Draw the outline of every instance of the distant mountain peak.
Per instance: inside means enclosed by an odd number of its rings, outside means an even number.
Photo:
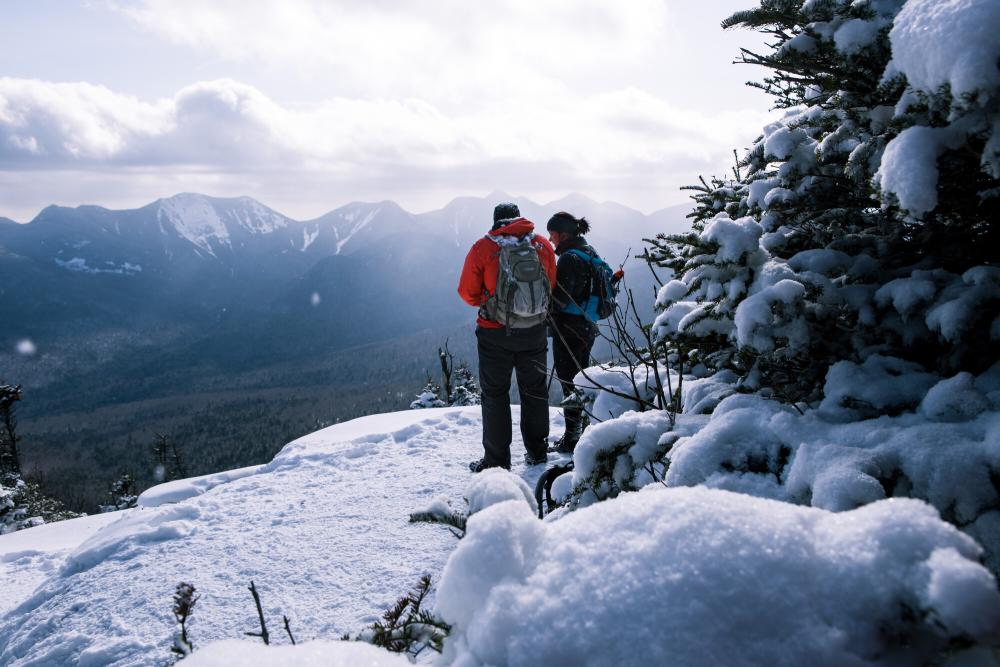
[[[573,192],[575,193],[570,193],[565,196],[550,203],[549,206],[557,205],[564,206],[580,206],[599,205],[599,202],[585,195]]]
[[[249,197],[216,198],[194,193],[181,193],[155,202],[157,218],[163,230],[167,224],[180,236],[211,255],[215,255],[214,245],[231,245],[232,233],[241,228],[253,234],[268,234],[287,226],[293,221]]]

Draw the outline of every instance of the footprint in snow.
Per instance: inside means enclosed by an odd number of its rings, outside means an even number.
[[[373,453],[378,449],[373,442],[359,442],[354,446],[343,451],[341,455],[345,458],[352,459],[363,457]]]
[[[411,438],[423,432],[423,428],[419,424],[414,424],[398,430],[392,433],[393,439],[397,442],[406,442]]]

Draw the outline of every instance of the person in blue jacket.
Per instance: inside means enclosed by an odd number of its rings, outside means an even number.
[[[553,340],[553,354],[554,368],[561,385],[564,398],[575,394],[573,380],[579,370],[590,366],[590,354],[598,332],[596,323],[586,316],[580,305],[586,304],[592,293],[594,276],[591,262],[584,257],[594,257],[598,254],[588,243],[584,235],[590,231],[590,225],[586,218],[578,218],[566,212],[559,212],[552,216],[547,223],[547,231],[558,258],[556,284],[553,291],[549,333]],[[562,453],[572,453],[583,431],[583,406],[564,403],[565,432],[552,450]],[[616,284],[622,277],[623,273],[620,269],[612,279]]]

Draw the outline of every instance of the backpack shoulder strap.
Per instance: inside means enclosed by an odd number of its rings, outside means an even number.
[[[596,258],[598,258],[597,254],[592,254],[582,249],[578,248],[573,248],[566,251],[569,254],[575,255],[579,257],[586,262],[592,264]]]

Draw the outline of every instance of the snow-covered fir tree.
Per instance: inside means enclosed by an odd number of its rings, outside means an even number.
[[[984,561],[1000,574],[1000,488],[997,484],[996,417],[1000,402],[1000,266],[1000,151],[1000,40],[1000,4],[989,0],[763,0],[758,8],[734,15],[723,24],[762,30],[772,38],[766,53],[744,52],[743,60],[771,69],[760,87],[772,94],[783,116],[765,128],[728,178],[714,178],[693,187],[692,232],[654,239],[648,255],[674,275],[658,292],[659,313],[652,327],[676,382],[684,372],[683,413],[675,421],[655,412],[629,413],[637,403],[611,397],[598,386],[585,389],[611,419],[588,430],[575,455],[575,470],[559,491],[573,509],[653,483],[675,486],[707,485],[841,512],[889,497],[919,497],[985,547]],[[588,371],[609,386],[624,368]],[[708,426],[694,425],[698,415],[712,415]]]
[[[21,387],[0,382],[0,534],[64,519],[78,517],[80,513],[69,511],[60,501],[46,495],[36,482],[25,480],[22,475],[18,447],[20,437],[17,432],[16,404],[24,397]]]
[[[457,367],[452,367],[450,363],[442,365],[443,372],[451,393],[448,393],[428,375],[425,385],[410,404],[410,409],[420,409],[453,406],[464,406],[479,405],[481,401],[481,392],[474,374],[465,362],[460,362]]]
[[[982,29],[995,5],[988,0],[944,3],[894,0],[764,0],[758,8],[735,14],[722,25],[758,29],[773,38],[766,53],[743,52],[743,60],[772,71],[759,86],[773,96],[784,117],[765,128],[730,179],[715,179],[696,188],[693,234],[655,239],[649,255],[676,275],[659,293],[656,331],[677,346],[723,352],[712,357],[717,367],[735,370],[745,390],[766,389],[789,400],[819,401],[828,368],[841,359],[859,362],[876,353],[915,362],[937,374],[982,373],[994,359],[982,353],[1000,340],[1000,149],[1000,80],[995,61],[995,38]]]
[[[18,507],[15,495],[15,487],[10,483],[15,480],[0,480],[0,534],[14,530],[14,524],[19,518],[16,514]]]
[[[410,409],[422,409],[431,408],[444,407],[448,404],[441,398],[441,387],[428,376],[425,386],[417,395],[415,399],[410,404]]]
[[[109,503],[99,507],[101,512],[109,512],[127,509],[136,507],[138,496],[134,477],[130,472],[126,472],[121,475],[110,485],[109,492]]]
[[[19,475],[21,471],[18,450],[18,443],[20,439],[16,432],[17,421],[16,414],[16,404],[22,400],[23,393],[21,386],[6,384],[0,380],[0,474],[10,473]]]
[[[475,376],[466,363],[462,362],[456,367],[451,380],[452,386],[452,390],[451,394],[448,398],[448,405],[455,406],[464,406],[479,405],[481,402],[481,393]]]

